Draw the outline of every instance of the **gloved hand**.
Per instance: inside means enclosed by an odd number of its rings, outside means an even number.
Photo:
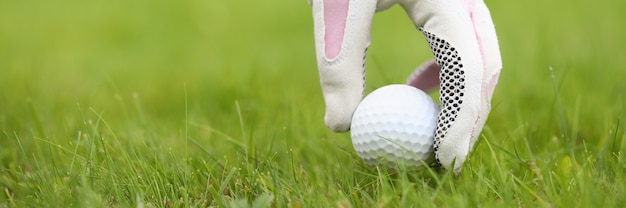
[[[490,111],[490,101],[501,70],[501,59],[496,34],[488,9],[482,0],[309,0],[313,10],[316,53],[321,84],[326,106],[325,123],[332,130],[338,132],[348,131],[353,113],[363,97],[365,82],[365,58],[369,42],[371,23],[375,12],[384,10],[397,3],[403,7],[415,25],[425,36],[434,56],[434,61],[428,61],[418,68],[409,78],[406,83],[427,91],[440,87],[440,108],[434,146],[436,161],[446,169],[453,169],[457,174],[461,169],[462,165],[481,131]]]

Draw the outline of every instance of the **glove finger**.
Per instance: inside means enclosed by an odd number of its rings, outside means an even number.
[[[316,54],[321,85],[326,106],[325,123],[332,131],[341,132],[349,130],[352,115],[362,98],[365,84],[365,57],[367,48],[369,44],[369,37],[372,19],[376,9],[377,0],[314,0],[312,4],[315,30]]]
[[[416,26],[423,32],[435,57],[435,62],[442,68],[439,75],[440,81],[440,101],[441,109],[439,114],[433,149],[438,163],[447,169],[452,169],[458,173],[462,166],[470,149],[470,142],[473,130],[478,119],[481,106],[481,86],[483,74],[483,64],[479,46],[467,6],[460,1],[417,1],[410,4],[403,5]]]
[[[424,63],[417,68],[409,77],[406,82],[407,85],[410,85],[422,90],[422,91],[429,92],[434,90],[439,87],[440,83],[438,76],[439,76],[440,68],[436,63],[435,60],[429,60]]]
[[[470,149],[472,148],[480,133],[487,119],[491,109],[491,98],[498,80],[502,64],[496,32],[489,10],[482,0],[477,0],[473,10],[472,17],[483,60],[484,68],[481,95],[481,108],[480,115],[470,141]]]

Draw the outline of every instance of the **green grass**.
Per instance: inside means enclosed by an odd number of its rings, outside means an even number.
[[[493,111],[480,139],[460,175],[432,170],[417,172],[403,170],[393,173],[364,165],[352,148],[349,135],[329,132],[323,124],[323,102],[317,78],[310,7],[303,1],[209,1],[205,0],[157,1],[128,0],[86,1],[0,0],[0,207],[176,207],[180,206],[331,207],[624,207],[626,191],[625,77],[626,15],[623,1],[488,1],[498,31],[504,64],[499,84],[493,99]],[[399,7],[377,14],[374,22],[368,66],[368,91],[387,84],[402,82],[415,66],[432,57],[421,34],[415,30]]]

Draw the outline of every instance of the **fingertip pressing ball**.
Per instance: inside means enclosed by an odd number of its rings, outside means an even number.
[[[434,158],[433,147],[438,111],[438,106],[426,93],[412,86],[400,84],[395,84],[382,87],[374,91],[362,100],[353,115],[351,125],[351,135],[353,145],[358,155],[369,165],[385,165],[390,168],[394,168],[403,163],[407,167],[421,167],[425,164],[431,164]]]

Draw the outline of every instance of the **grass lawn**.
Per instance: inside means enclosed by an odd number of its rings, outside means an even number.
[[[626,1],[539,0],[519,1],[487,0],[498,31],[504,66],[493,100],[493,109],[482,135],[459,176],[431,169],[420,171],[400,170],[394,173],[365,165],[353,150],[349,134],[332,133],[323,124],[324,107],[316,68],[311,11],[305,0],[262,1],[156,0],[152,1],[132,0],[30,0],[16,1],[0,0],[0,207],[410,207],[623,207],[626,203],[626,81],[626,23]],[[368,59],[368,92],[386,84],[401,83],[416,66],[432,57],[422,36],[398,6],[375,16]]]

